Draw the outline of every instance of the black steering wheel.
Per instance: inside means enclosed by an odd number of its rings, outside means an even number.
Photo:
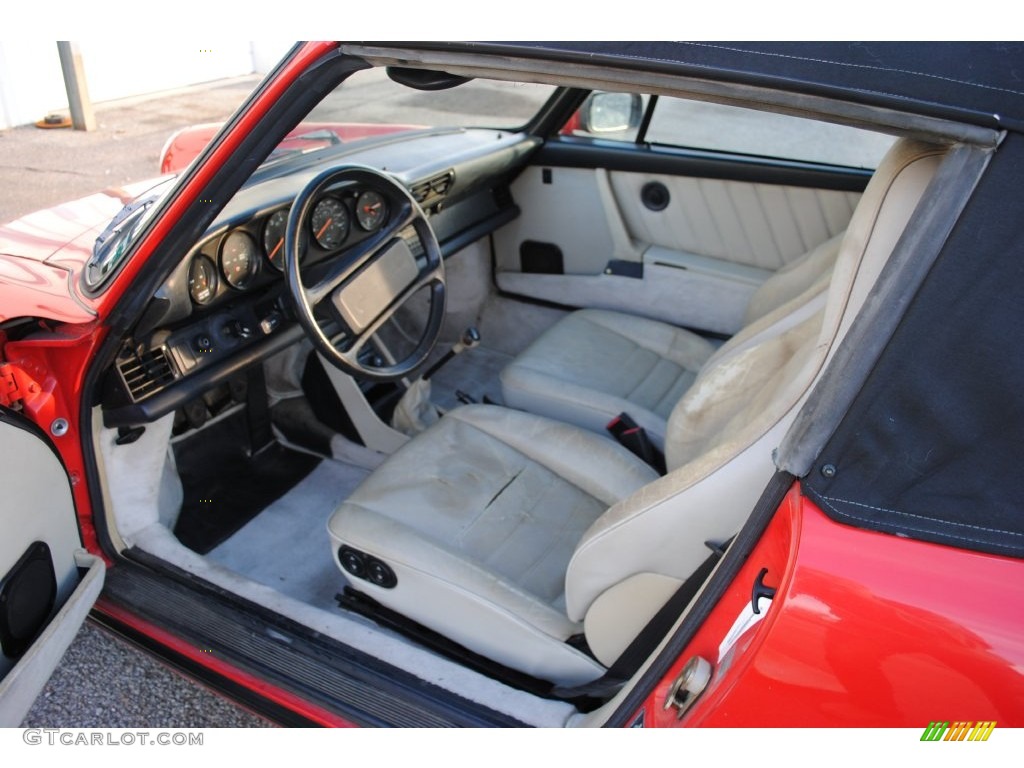
[[[440,334],[445,308],[445,287],[444,266],[439,244],[420,206],[400,183],[380,172],[364,166],[340,166],[325,171],[310,181],[294,200],[287,222],[284,247],[284,277],[297,317],[316,349],[333,365],[354,376],[385,382],[404,377],[426,361]],[[317,203],[332,192],[340,196],[352,189],[375,191],[385,201],[373,213],[386,217],[377,229],[353,245],[309,264],[300,264],[300,256],[313,238],[312,216]],[[413,350],[401,360],[378,366],[361,354],[370,338],[407,302],[425,287],[429,290],[429,309],[424,329]],[[336,344],[325,332],[317,316],[325,313],[342,328]],[[414,253],[407,239],[410,229],[414,231],[422,253]],[[302,274],[316,278],[312,285],[306,286]]]

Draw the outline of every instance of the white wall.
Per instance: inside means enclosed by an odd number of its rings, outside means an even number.
[[[161,91],[255,72],[262,73],[269,71],[293,44],[285,41],[267,42],[230,41],[222,43],[175,41],[120,41],[117,45],[86,39],[78,41],[91,99],[95,103]],[[0,129],[35,122],[50,112],[59,111],[67,113],[67,99],[55,42],[0,40]]]
[[[35,121],[57,107],[67,111],[67,99],[55,42],[47,45],[31,41],[26,42],[6,40],[0,42],[0,129]]]

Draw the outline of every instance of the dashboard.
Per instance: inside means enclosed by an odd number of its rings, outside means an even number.
[[[515,217],[519,211],[502,189],[540,142],[529,136],[497,131],[457,129],[400,134],[369,147],[338,147],[258,172],[240,189],[197,243],[186,252],[156,292],[123,344],[103,391],[104,421],[110,427],[148,423],[189,403],[267,357],[304,338],[295,318],[284,278],[284,239],[293,200],[309,181],[326,168],[351,164],[381,168],[402,184],[425,211],[446,258]],[[316,280],[317,272],[384,227],[400,204],[385,187],[349,183],[328,188],[315,200],[300,233],[300,262],[307,280]],[[412,227],[399,233],[417,259],[422,251]]]

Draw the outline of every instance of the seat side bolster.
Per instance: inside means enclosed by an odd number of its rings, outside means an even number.
[[[714,456],[670,473],[609,510],[584,535],[567,568],[566,585],[566,613],[571,620],[582,621],[598,597],[607,589],[635,574],[650,572],[685,581],[711,553],[704,542],[708,540],[721,541],[736,533],[775,470],[769,454],[788,424],[775,427],[744,450],[738,451],[727,472],[716,471]],[[616,571],[610,572],[608,562],[616,562]]]
[[[446,418],[456,418],[497,439],[559,476],[594,498],[610,506],[629,496],[642,487],[658,478],[657,472],[629,451],[609,438],[596,435],[571,425],[507,409],[485,406],[469,406],[451,411]]]
[[[604,664],[610,667],[663,606],[684,583],[683,579],[645,572],[636,574],[612,586],[598,596],[587,611],[584,624],[588,645],[596,657]]]

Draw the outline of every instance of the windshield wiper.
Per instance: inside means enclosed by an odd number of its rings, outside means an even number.
[[[107,242],[113,237],[123,231],[127,219],[137,212],[141,213],[158,201],[160,194],[155,194],[140,200],[134,200],[123,207],[111,220],[94,242],[93,253],[95,257]]]
[[[83,278],[89,288],[94,289],[99,286],[120,262],[138,233],[142,228],[148,218],[148,214],[155,204],[164,197],[165,189],[141,199],[134,200],[126,205],[114,216],[95,241],[91,258],[86,265]]]

